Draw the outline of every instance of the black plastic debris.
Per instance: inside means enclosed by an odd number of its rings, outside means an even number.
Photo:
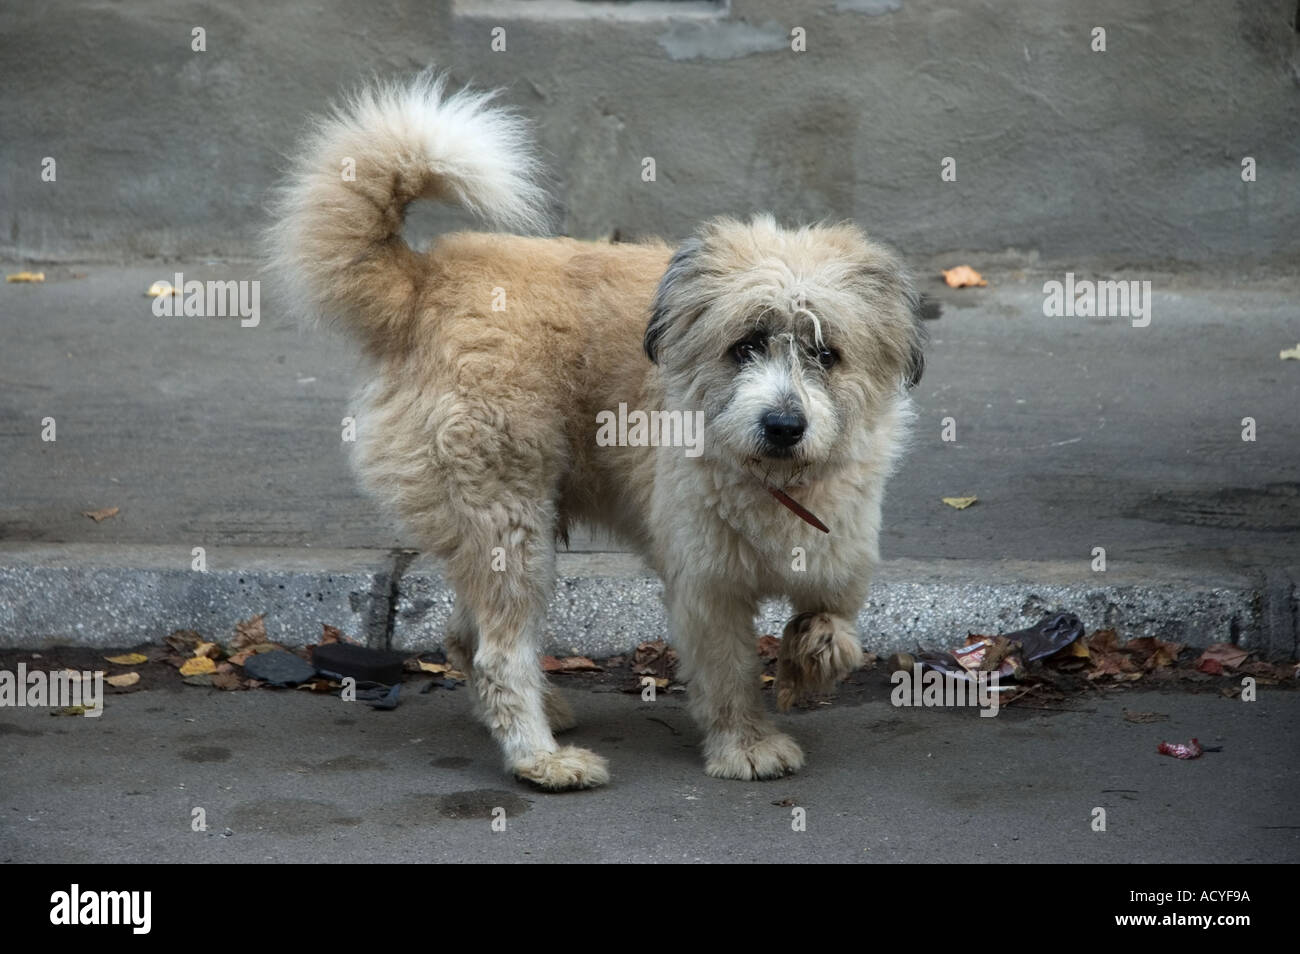
[[[244,664],[244,671],[247,676],[274,686],[292,686],[308,681],[316,675],[315,667],[293,654],[282,649],[250,656]]]
[[[1025,662],[1034,661],[1052,655],[1084,636],[1084,625],[1078,617],[1071,613],[1060,613],[1046,617],[1034,626],[1005,635],[1009,641],[1021,643],[1022,657]]]
[[[317,646],[313,651],[312,660],[320,674],[336,679],[351,677],[360,682],[370,682],[391,685],[401,682],[404,658],[401,654],[384,650],[378,650],[349,643],[337,642]]]
[[[397,708],[399,701],[399,696],[400,684],[396,684],[391,686],[385,693],[377,698],[367,701],[370,706],[377,710],[391,710]]]

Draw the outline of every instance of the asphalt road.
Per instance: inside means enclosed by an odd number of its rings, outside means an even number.
[[[107,698],[102,718],[52,717],[49,709],[0,708],[6,770],[0,774],[0,862],[597,862],[1300,862],[1300,762],[1294,729],[1300,716],[1300,692],[1262,688],[1255,703],[1178,690],[1090,692],[1067,702],[1075,711],[1005,708],[989,719],[970,709],[893,708],[883,672],[841,693],[831,705],[776,718],[804,747],[809,763],[800,775],[756,784],[705,777],[696,732],[680,696],[661,694],[654,703],[617,691],[567,690],[581,724],[563,740],[595,749],[609,758],[613,782],[603,790],[547,795],[507,778],[487,732],[472,718],[465,689],[420,694],[404,687],[401,706],[388,712],[301,691],[263,689],[233,693],[171,684]],[[1156,753],[1158,742],[1194,738],[1223,750],[1184,762]],[[1124,709],[1168,716],[1150,725],[1125,721]],[[505,818],[504,831],[492,829],[494,808]],[[192,830],[198,808],[208,830]]]

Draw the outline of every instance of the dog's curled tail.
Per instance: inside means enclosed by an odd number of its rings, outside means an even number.
[[[338,320],[358,335],[367,351],[378,357],[396,347],[409,327],[424,269],[420,258],[400,235],[406,206],[419,197],[457,203],[495,226],[533,232],[545,228],[545,196],[524,121],[508,109],[491,104],[496,93],[468,90],[447,94],[445,77],[426,72],[409,85],[379,84],[364,89],[317,123],[278,193],[267,238],[273,267],[284,278],[294,303],[308,317]]]

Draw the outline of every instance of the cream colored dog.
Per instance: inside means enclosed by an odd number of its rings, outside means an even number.
[[[356,464],[365,482],[441,559],[458,598],[445,641],[450,660],[467,674],[510,771],[546,789],[598,786],[608,780],[606,760],[589,750],[557,744],[552,733],[573,726],[572,712],[545,679],[538,660],[555,573],[555,542],[574,520],[610,528],[660,575],[691,708],[704,734],[706,773],[735,779],[769,779],[801,768],[802,751],[766,714],[761,695],[754,619],[760,598],[788,596],[798,615],[785,627],[777,699],[783,709],[803,695],[828,690],[863,660],[855,624],[877,556],[882,494],[909,412],[905,386],[918,380],[923,363],[916,297],[896,257],[850,225],[783,229],[768,216],[710,222],[675,252],[662,243],[612,244],[503,234],[457,233],[444,236],[427,252],[413,251],[401,238],[404,209],[418,197],[456,202],[504,228],[540,230],[545,199],[521,120],[475,91],[447,95],[442,80],[425,76],[411,85],[367,90],[318,126],[280,197],[273,233],[275,257],[308,312],[343,323],[374,363],[358,420]],[[597,440],[598,424],[623,405],[660,421],[662,441],[631,433],[621,444]],[[697,448],[670,446],[692,419],[704,422]]]

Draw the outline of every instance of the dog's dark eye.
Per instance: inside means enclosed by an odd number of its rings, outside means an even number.
[[[753,337],[738,342],[731,347],[730,352],[733,359],[740,364],[747,363],[763,353],[763,342],[761,338]]]
[[[839,361],[839,357],[838,353],[831,349],[822,348],[817,352],[817,360],[824,368],[829,369]]]

